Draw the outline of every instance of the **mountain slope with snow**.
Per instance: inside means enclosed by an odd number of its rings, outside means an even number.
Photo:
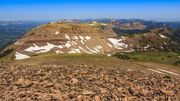
[[[48,53],[52,53],[63,54],[67,53],[74,54],[100,54],[110,56],[118,52],[124,52],[143,51],[154,50],[152,51],[159,50],[178,50],[178,49],[175,42],[171,40],[171,35],[173,35],[168,29],[164,28],[160,28],[149,30],[150,31],[143,34],[124,35],[120,35],[113,30],[113,28],[112,24],[108,23],[103,23],[97,22],[87,23],[65,22],[53,22],[51,23],[42,25],[38,27],[33,29],[25,34],[22,38],[18,40],[12,45],[7,48],[12,48],[14,49],[13,56],[16,58],[14,59],[18,58],[19,54],[23,54],[25,56],[29,58],[35,55],[43,54]]]
[[[126,42],[125,44],[125,39],[122,37],[120,37],[112,31],[110,30],[102,30],[95,26],[91,26],[90,24],[83,24],[75,23],[77,24],[71,23],[62,23],[58,22],[56,23],[51,23],[44,25],[40,26],[37,28],[33,29],[29,32],[22,38],[18,40],[17,41],[14,45],[13,47],[16,47],[16,52],[15,56],[17,56],[17,52],[19,54],[23,54],[29,56],[30,58],[32,54],[38,54],[50,52],[54,52],[58,54],[69,53],[73,53],[98,54],[102,54],[110,56],[112,54],[121,51],[128,51],[132,50],[127,46],[129,46]]]

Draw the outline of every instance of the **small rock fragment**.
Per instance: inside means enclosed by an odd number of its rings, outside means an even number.
[[[107,92],[107,90],[102,88],[101,87],[100,91],[102,94]]]
[[[95,96],[94,99],[94,101],[101,101],[100,97],[99,96]]]
[[[91,91],[87,91],[87,90],[83,92],[83,95],[94,95],[95,93]]]
[[[78,79],[74,78],[70,80],[71,84],[75,84],[78,83]]]
[[[174,95],[173,91],[168,90],[164,89],[161,89],[161,92],[169,96],[170,96]]]
[[[83,96],[81,95],[80,94],[77,98],[78,101],[83,101]]]
[[[29,80],[27,79],[20,78],[20,80],[19,78],[15,84],[18,86],[22,86],[21,87],[27,88],[31,86],[32,86],[33,83]]]

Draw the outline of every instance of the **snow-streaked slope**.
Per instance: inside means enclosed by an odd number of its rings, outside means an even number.
[[[20,60],[30,58],[30,56],[23,54],[22,54],[18,52],[16,52],[15,57],[16,60]]]
[[[114,35],[112,39],[110,32],[105,33],[97,28],[83,24],[72,24],[72,25],[68,23],[67,24],[59,23],[52,23],[45,25],[41,26],[30,32],[23,38],[17,41],[22,43],[24,44],[19,45],[17,42],[17,52],[22,53],[25,55],[27,54],[34,55],[32,54],[50,53],[63,54],[67,53],[80,54],[84,53],[87,54],[102,54],[110,56],[110,54],[114,54],[116,52],[122,51],[126,51],[130,50],[127,44],[124,43],[125,39],[126,38],[122,37],[117,38]]]

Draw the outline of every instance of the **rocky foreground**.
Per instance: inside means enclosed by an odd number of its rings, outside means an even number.
[[[35,100],[50,101],[48,100],[62,101],[66,100],[67,101],[71,100],[72,101],[114,101],[149,100],[154,100],[161,101],[159,100],[168,101],[180,101],[180,82],[179,78],[176,78],[172,76],[166,75],[162,75],[149,71],[145,71],[141,70],[120,68],[104,67],[100,67],[83,65],[61,66],[53,65],[47,66],[40,65],[36,66],[28,65],[0,65],[0,100],[6,100],[10,101],[19,100]]]

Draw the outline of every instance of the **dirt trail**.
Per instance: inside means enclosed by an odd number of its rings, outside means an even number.
[[[179,77],[180,77],[180,71],[179,67],[171,66],[163,64],[153,63],[138,62],[136,63],[138,64],[145,67],[150,70],[155,72],[159,72],[161,74],[168,74],[173,75]]]

